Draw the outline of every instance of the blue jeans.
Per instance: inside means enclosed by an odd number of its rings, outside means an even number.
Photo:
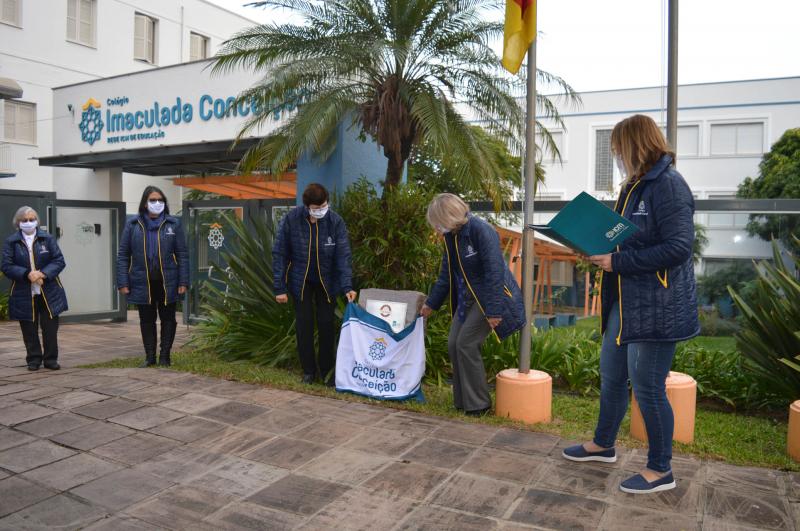
[[[675,351],[676,342],[641,342],[618,346],[616,342],[620,324],[618,303],[614,303],[610,311],[607,328],[603,337],[600,365],[601,383],[600,411],[594,439],[595,444],[604,448],[614,447],[617,434],[628,407],[628,379],[631,384],[645,423],[649,444],[647,468],[659,472],[671,471],[672,443],[674,424],[673,412],[667,398],[665,382],[671,366]]]

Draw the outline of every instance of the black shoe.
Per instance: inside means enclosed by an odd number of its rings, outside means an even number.
[[[479,410],[465,411],[466,416],[476,417],[480,417],[484,416],[489,412],[490,408],[489,407]]]
[[[171,348],[173,344],[177,328],[177,322],[163,321],[161,323],[160,352],[159,355],[158,365],[164,367],[169,367],[171,364]]]
[[[325,382],[326,387],[333,388],[335,388],[336,384],[335,383],[335,378],[336,377],[332,376]]]
[[[165,354],[167,355],[160,355],[159,358],[158,365],[162,367],[170,367],[171,365],[171,358],[170,354]]]
[[[315,379],[315,375],[311,374],[304,374],[302,378],[302,382],[303,384],[307,384],[309,385],[314,383],[316,378]]]
[[[60,365],[56,362],[45,362],[44,365],[45,368],[51,370],[58,370],[60,369]]]
[[[140,367],[138,368],[146,368],[151,367],[156,365],[156,363],[154,359],[146,358],[144,362],[138,366]]]
[[[27,367],[29,371],[38,371],[39,369],[39,365],[37,364],[28,364]]]

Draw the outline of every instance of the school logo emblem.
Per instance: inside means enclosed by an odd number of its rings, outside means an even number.
[[[378,361],[384,358],[386,354],[386,349],[388,345],[384,338],[377,338],[369,348],[368,356],[374,361]]]
[[[467,246],[467,253],[465,257],[469,257],[473,256],[477,254],[472,245],[470,244],[468,245]]]
[[[637,212],[636,210],[633,214],[633,216],[647,216],[648,214],[646,208],[646,206],[645,201],[641,200],[638,206]]]
[[[104,124],[100,110],[101,104],[93,98],[89,98],[86,103],[82,106],[82,114],[79,126],[82,141],[87,142],[90,146],[101,139],[101,134]]]
[[[167,227],[165,234],[171,236],[175,235],[175,233],[172,227]]]
[[[326,241],[325,246],[334,246],[335,244],[331,236],[328,236]]]

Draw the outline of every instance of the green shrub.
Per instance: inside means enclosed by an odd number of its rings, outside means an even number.
[[[719,337],[722,336],[733,336],[739,329],[740,327],[736,320],[722,318],[717,310],[707,311],[700,310],[699,317],[701,329],[701,336]]]
[[[730,293],[742,314],[742,328],[736,336],[738,348],[749,362],[745,366],[749,374],[757,380],[763,389],[770,389],[787,403],[800,398],[800,373],[785,362],[800,354],[800,283],[784,261],[778,243],[773,241],[773,260],[760,262],[758,269],[757,289],[752,290],[749,297],[745,298],[731,288]],[[800,257],[789,255],[796,269],[800,269]]]
[[[0,320],[8,320],[9,316],[9,293],[4,291],[0,293]]]
[[[753,280],[757,274],[753,264],[748,261],[741,260],[736,262],[713,273],[704,275],[697,278],[697,290],[698,298],[705,303],[713,303],[728,297],[728,287],[730,286],[739,291],[749,281]]]
[[[267,366],[294,366],[297,362],[294,317],[291,304],[279,304],[275,301],[272,283],[272,269],[271,252],[273,239],[271,231],[263,221],[255,220],[248,227],[243,221],[228,216],[227,222],[237,236],[235,251],[222,254],[230,270],[228,285],[224,292],[206,281],[202,287],[205,302],[201,306],[204,319],[196,328],[192,341],[197,349],[217,352],[225,360],[250,359]]]
[[[393,189],[384,191],[383,198],[379,195],[373,184],[362,178],[347,189],[344,194],[336,198],[336,209],[346,222],[351,242],[354,280],[358,288],[379,288],[401,290],[413,290],[425,292],[438,273],[443,251],[442,243],[428,225],[425,216],[432,194],[413,184],[399,185]]]

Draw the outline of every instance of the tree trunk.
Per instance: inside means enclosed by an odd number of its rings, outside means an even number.
[[[391,154],[387,156],[388,159],[384,189],[393,189],[399,184],[403,176],[404,165],[405,161],[399,154]]]

